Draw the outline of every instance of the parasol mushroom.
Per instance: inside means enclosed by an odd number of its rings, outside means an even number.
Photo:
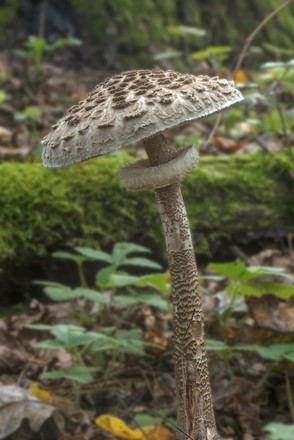
[[[201,300],[198,290],[197,269],[188,221],[180,187],[180,180],[198,164],[198,156],[195,150],[191,147],[178,151],[169,146],[162,132],[169,128],[215,113],[242,100],[242,95],[234,86],[233,82],[223,79],[159,70],[137,70],[114,75],[97,86],[86,99],[70,109],[69,114],[53,127],[53,131],[43,140],[43,161],[45,166],[53,168],[63,167],[114,151],[119,148],[142,141],[147,153],[148,159],[122,168],[119,173],[119,177],[127,189],[134,191],[154,190],[160,216],[164,228],[173,293],[174,327],[174,353],[177,403],[177,439],[210,440],[218,439],[213,410],[204,335],[204,319]]]

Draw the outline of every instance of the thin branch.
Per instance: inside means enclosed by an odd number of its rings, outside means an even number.
[[[233,72],[233,79],[240,68],[249,48],[257,34],[261,31],[263,27],[267,25],[269,21],[273,18],[282,10],[286,7],[290,5],[294,0],[288,0],[282,4],[265,17],[258,25],[255,29],[249,36],[246,40],[239,57],[237,63]]]
[[[235,78],[236,74],[240,68],[246,55],[249,48],[257,34],[263,29],[263,27],[267,25],[269,21],[273,18],[282,10],[286,7],[290,5],[294,0],[288,0],[275,9],[262,20],[254,30],[247,38],[239,56],[235,67],[233,73],[233,78]],[[207,140],[203,147],[204,151],[210,143],[216,132],[221,122],[223,117],[221,112],[217,117],[216,121],[209,135]]]

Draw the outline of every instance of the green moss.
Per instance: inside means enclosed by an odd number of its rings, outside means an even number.
[[[151,247],[161,260],[165,252],[164,240],[153,194],[149,192],[139,193],[132,193],[125,190],[117,177],[117,170],[131,158],[107,156],[61,170],[46,170],[39,164],[1,163],[0,168],[0,261],[15,260],[20,264],[34,259],[64,245],[87,245],[97,248],[106,246],[121,240],[138,241]],[[293,228],[294,208],[292,197],[294,178],[294,165],[287,154],[281,153],[276,155],[260,154],[244,155],[229,157],[204,157],[196,170],[187,177],[183,183],[183,192],[190,220],[192,232],[198,252],[209,253],[218,238],[241,234],[247,236],[259,230],[268,231],[278,228]]]

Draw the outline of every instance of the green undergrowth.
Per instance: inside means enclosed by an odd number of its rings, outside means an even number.
[[[163,235],[152,192],[132,193],[125,190],[117,177],[117,171],[129,158],[109,156],[87,162],[61,170],[48,170],[38,163],[0,163],[0,262],[15,261],[19,264],[31,262],[39,256],[45,255],[64,246],[80,245],[95,248],[104,248],[118,241],[131,241],[148,245],[161,261],[165,252]],[[193,236],[199,253],[208,253],[220,237],[230,237],[234,234],[250,235],[259,230],[264,231],[288,230],[293,227],[294,207],[291,194],[294,181],[294,163],[286,153],[274,154],[257,154],[220,157],[203,157],[197,169],[186,178],[182,184]]]

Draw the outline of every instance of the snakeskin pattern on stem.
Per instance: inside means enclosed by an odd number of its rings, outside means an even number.
[[[177,440],[191,439],[196,440],[215,440],[219,438],[216,429],[211,394],[204,335],[204,319],[201,299],[198,290],[198,280],[197,269],[188,221],[179,183],[162,188],[158,188],[155,192],[155,196],[166,238],[169,266],[173,291],[174,327],[174,352],[177,406]],[[164,148],[166,144],[162,135],[150,139],[144,143],[149,159],[152,164],[164,161]],[[166,157],[171,158],[172,150],[168,148]],[[157,148],[159,142],[162,148]]]

